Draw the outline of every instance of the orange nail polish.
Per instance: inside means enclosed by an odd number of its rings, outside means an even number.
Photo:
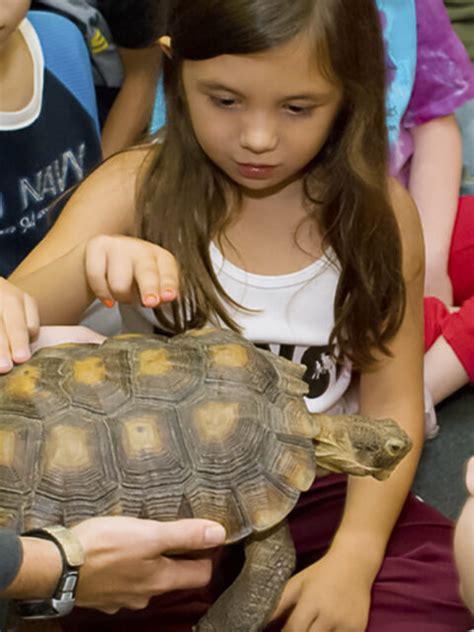
[[[102,300],[102,302],[104,305],[106,307],[110,309],[114,307],[115,302],[113,300],[109,299],[106,299]]]
[[[161,296],[164,300],[168,300],[170,301],[175,299],[176,297],[176,291],[170,288],[167,288],[161,292]]]
[[[152,293],[148,293],[143,296],[143,304],[147,306],[154,306],[158,304],[160,300],[158,296]]]

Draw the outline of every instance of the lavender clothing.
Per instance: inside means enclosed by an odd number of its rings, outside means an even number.
[[[403,183],[407,183],[410,160],[414,150],[414,144],[410,129],[434,119],[452,114],[467,101],[474,98],[474,70],[466,51],[451,25],[443,0],[416,0],[417,24],[417,35],[418,39],[416,72],[412,95],[408,107],[402,120],[399,139],[392,149],[391,170],[392,175],[396,175]]]

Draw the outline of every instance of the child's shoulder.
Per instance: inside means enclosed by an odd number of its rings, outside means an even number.
[[[105,161],[90,174],[79,187],[82,192],[88,192],[102,196],[106,199],[121,197],[126,190],[127,194],[126,197],[132,196],[135,197],[136,192],[146,178],[148,164],[150,159],[153,155],[153,150],[148,146],[133,148],[117,153]]]
[[[99,187],[104,190],[112,190],[118,188],[136,189],[141,183],[146,176],[147,167],[154,152],[150,145],[143,145],[119,152],[106,160],[91,174],[86,179],[80,187],[84,190],[91,182],[93,187]]]
[[[141,182],[146,176],[147,169],[150,162],[156,154],[156,147],[152,144],[143,144],[117,153],[103,163],[98,171],[103,171],[103,178],[111,178],[130,182],[131,180],[135,184],[141,184]]]
[[[78,187],[63,210],[55,227],[74,226],[75,231],[78,224],[84,227],[85,232],[90,231],[95,225],[97,233],[124,234],[134,234],[137,192],[150,152],[148,148],[137,148],[115,154],[94,170]]]

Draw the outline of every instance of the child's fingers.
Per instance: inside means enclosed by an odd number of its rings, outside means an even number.
[[[86,252],[85,261],[85,266],[87,281],[91,290],[97,298],[103,302],[108,307],[112,307],[114,302],[107,281],[107,252],[101,240],[97,239],[90,241]]]
[[[10,350],[10,346],[7,334],[3,320],[0,320],[0,374],[8,372],[12,367],[12,363]]]
[[[119,302],[128,304],[133,301],[134,279],[133,265],[132,261],[120,255],[120,253],[114,251],[107,257],[107,264],[106,277],[108,290],[112,298]]]
[[[160,277],[160,298],[163,302],[172,301],[178,296],[179,286],[179,270],[177,262],[174,256],[167,250],[159,248],[156,253],[156,259]]]
[[[155,257],[151,256],[149,257],[140,259],[136,261],[134,271],[135,282],[137,286],[141,302],[146,307],[156,307],[160,302],[160,293],[161,289],[160,282],[160,274]]]
[[[40,325],[40,321],[38,309],[36,301],[31,297],[29,295],[25,295],[24,302],[25,315],[26,319],[26,324],[28,331],[30,339],[36,338],[39,332]]]
[[[115,300],[126,303],[133,302],[134,288],[137,287],[142,304],[148,307],[156,307],[161,301],[166,302],[174,300],[178,294],[179,280],[178,267],[174,256],[166,250],[148,242],[130,237],[102,235],[94,238],[88,244],[85,260],[88,283],[95,295],[107,306],[112,306]]]
[[[3,316],[3,337],[8,348],[2,347],[2,367],[4,372],[8,369],[6,359],[10,362],[11,369],[11,361],[18,363],[24,362],[30,358],[31,354],[29,342],[29,334],[24,307],[21,300],[10,301],[7,311],[6,309]]]

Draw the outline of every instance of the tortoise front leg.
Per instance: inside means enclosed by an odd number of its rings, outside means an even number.
[[[286,522],[282,522],[271,530],[260,534],[255,534],[248,538],[245,544],[245,563],[239,576],[211,607],[194,628],[194,632],[255,632],[263,630],[277,604],[284,587],[294,570],[296,559],[294,545]]]

